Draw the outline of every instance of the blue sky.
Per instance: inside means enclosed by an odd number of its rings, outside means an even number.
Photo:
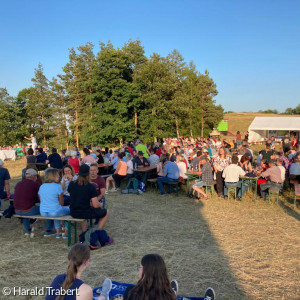
[[[300,0],[235,0],[185,0],[170,0],[103,1],[99,0],[81,1],[74,0],[24,1],[10,0],[1,2],[0,21],[1,46],[0,51],[0,87],[5,87],[11,95],[15,96],[22,89],[31,86],[31,79],[39,62],[43,64],[45,75],[50,79],[63,71],[62,67],[68,62],[68,49],[84,44],[89,41],[93,43],[97,53],[99,40],[106,43],[109,39],[115,47],[120,47],[130,39],[140,39],[148,57],[154,52],[166,57],[175,48],[181,53],[187,62],[192,61],[196,64],[198,71],[203,72],[207,69],[217,85],[219,93],[216,99],[217,104],[221,104],[226,111],[256,111],[270,108],[283,111],[288,107],[296,107],[300,101]]]

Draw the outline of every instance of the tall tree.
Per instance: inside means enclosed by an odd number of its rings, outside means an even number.
[[[142,97],[144,104],[144,108],[141,114],[141,136],[147,141],[156,140],[165,136],[172,136],[175,134],[174,127],[174,121],[170,116],[172,104],[172,99],[175,89],[174,77],[169,69],[167,60],[161,57],[157,54],[153,54],[147,62],[143,64],[139,80],[139,85],[142,93]]]
[[[36,130],[36,135],[38,139],[42,138],[44,142],[55,134],[53,130],[54,123],[53,114],[53,96],[49,88],[49,82],[43,72],[43,68],[40,63],[35,71],[35,75],[32,79],[33,87],[29,89],[29,96],[28,100],[26,104],[26,110],[28,118],[28,123],[29,127]]]

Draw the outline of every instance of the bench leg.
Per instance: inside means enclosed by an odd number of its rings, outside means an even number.
[[[68,233],[68,246],[71,246],[71,225],[70,221],[66,221],[67,225]]]

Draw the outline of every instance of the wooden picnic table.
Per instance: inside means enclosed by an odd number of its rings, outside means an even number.
[[[158,168],[157,167],[155,164],[154,166],[150,166],[142,167],[137,169],[133,169],[133,171],[138,172],[147,172],[151,171]]]
[[[98,163],[98,168],[110,166],[113,164],[110,163],[100,163],[99,165]]]
[[[189,182],[195,179],[201,179],[201,173],[198,171],[190,171],[184,174],[187,176],[187,196],[189,193]]]
[[[252,183],[254,183],[254,201],[256,204],[257,196],[257,182],[259,177],[251,177],[244,176],[240,177],[240,178],[242,182],[241,188],[243,192],[244,190],[243,187],[246,181],[249,181],[252,188]],[[243,193],[241,195],[241,200],[242,202],[243,194]]]

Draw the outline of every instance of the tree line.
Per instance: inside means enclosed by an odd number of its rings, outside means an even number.
[[[262,111],[263,110],[258,111],[261,113],[274,114],[295,115],[299,115],[300,113],[300,104],[299,104],[294,108],[290,108],[290,107],[286,109],[283,113],[279,113],[278,110],[274,109],[269,109]]]
[[[216,126],[223,116],[223,107],[215,104],[214,98],[218,92],[215,83],[206,70],[203,74],[197,71],[195,65],[191,62],[187,64],[180,53],[174,49],[166,58],[154,52],[148,59],[145,55],[144,49],[139,40],[134,41],[130,40],[120,48],[115,48],[110,42],[106,44],[100,43],[100,51],[94,55],[94,45],[88,41],[85,45],[69,49],[69,59],[66,65],[62,68],[63,72],[50,80],[46,78],[41,63],[35,70],[31,87],[21,90],[16,97],[11,97],[4,88],[0,88],[1,144],[14,144],[23,140],[23,136],[33,133],[37,136],[39,144],[45,143],[63,148],[70,144],[82,145],[87,144],[97,145],[102,144],[122,144],[124,140],[132,140],[138,137],[148,142],[169,136],[205,136],[212,128]]]

